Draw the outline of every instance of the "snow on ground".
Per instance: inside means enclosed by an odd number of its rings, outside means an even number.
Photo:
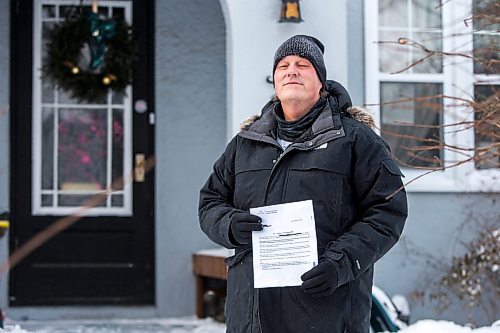
[[[472,329],[468,327],[461,326],[449,321],[422,320],[411,325],[407,328],[399,332],[402,333],[500,333],[500,321],[498,321],[490,327],[483,327],[475,329]]]
[[[209,318],[205,319],[198,319],[191,317],[164,319],[131,319],[95,320],[72,320],[46,321],[6,322],[5,329],[0,329],[0,333],[6,332],[13,333],[225,333],[225,325],[217,322]]]
[[[210,319],[204,319],[200,320],[193,317],[188,318],[168,319],[122,320],[90,320],[45,322],[41,321],[13,322],[7,322],[5,330],[0,329],[0,333],[6,332],[13,333],[225,333],[225,326]],[[474,329],[458,325],[452,322],[447,321],[421,320],[401,331],[401,333],[500,333],[500,320],[489,327],[485,327]]]

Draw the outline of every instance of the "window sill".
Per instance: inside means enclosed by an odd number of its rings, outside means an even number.
[[[479,170],[464,165],[463,167],[438,171],[425,175],[425,171],[408,169],[401,169],[405,177],[402,182],[409,185],[405,186],[407,192],[441,192],[464,193],[500,193],[500,169]]]

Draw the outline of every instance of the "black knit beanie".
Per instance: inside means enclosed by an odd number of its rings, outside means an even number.
[[[276,69],[278,62],[285,57],[291,55],[296,55],[306,59],[312,63],[323,86],[325,85],[326,77],[326,69],[323,58],[324,50],[324,45],[317,39],[311,36],[303,35],[295,35],[290,38],[280,45],[275,54],[273,68],[273,76]]]

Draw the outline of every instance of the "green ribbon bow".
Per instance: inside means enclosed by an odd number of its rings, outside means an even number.
[[[92,11],[88,17],[89,26],[90,30],[90,34],[88,42],[91,60],[89,65],[89,69],[94,70],[103,64],[104,60],[104,53],[106,48],[105,41],[114,37],[115,35],[116,22],[111,20],[106,21],[100,20],[98,15]]]

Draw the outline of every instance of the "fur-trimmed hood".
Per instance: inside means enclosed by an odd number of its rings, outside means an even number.
[[[324,91],[328,97],[331,107],[340,111],[341,117],[348,117],[363,123],[373,130],[375,127],[374,116],[361,106],[352,106],[352,102],[348,92],[340,83],[333,80],[326,80],[324,87]],[[272,111],[278,102],[274,101],[269,101],[262,110],[261,115],[255,115],[250,117],[241,123],[240,128],[242,130],[247,130],[255,122],[259,119],[267,112]]]
[[[375,123],[374,119],[373,114],[369,113],[366,109],[360,106],[354,106],[346,109],[346,112],[350,118],[351,118],[365,124],[373,130],[375,129]],[[253,115],[243,121],[240,125],[240,130],[245,130],[249,128],[254,122],[261,118],[261,115]]]

